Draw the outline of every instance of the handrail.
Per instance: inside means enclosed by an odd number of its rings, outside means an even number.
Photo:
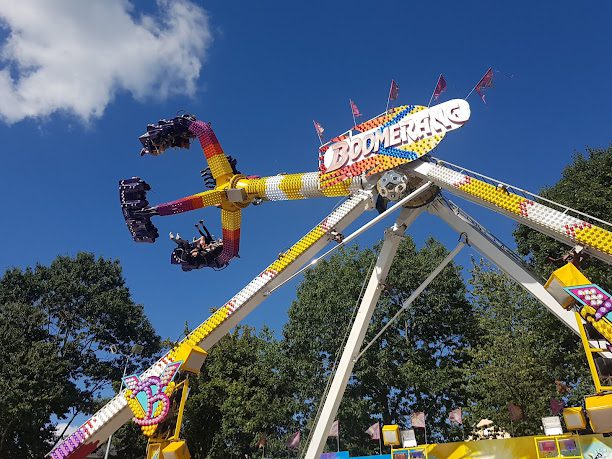
[[[557,207],[560,208],[563,213],[568,213],[568,212],[580,215],[582,218],[586,218],[597,222],[606,226],[612,231],[612,223],[606,221],[565,205],[556,202],[544,197],[496,179],[455,164],[431,156],[428,158],[437,164],[443,165],[457,172],[471,175],[495,186],[502,185],[515,194],[520,194],[527,199],[540,200]]]

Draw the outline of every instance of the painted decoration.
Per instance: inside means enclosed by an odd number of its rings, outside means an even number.
[[[321,187],[325,188],[361,174],[372,175],[414,160],[431,151],[442,139],[446,133],[462,126],[470,119],[470,107],[466,100],[455,99],[429,108],[415,105],[406,105],[393,109],[390,112],[358,125],[353,129],[360,133],[339,136],[320,148],[319,171],[321,175]]]
[[[580,315],[598,331],[609,343],[608,347],[612,350],[612,299],[609,293],[602,288],[595,284],[588,284],[586,285],[566,287],[564,289],[575,298],[581,307],[578,310]]]
[[[168,364],[162,372],[160,376],[150,376],[142,380],[136,375],[132,375],[128,376],[123,379],[127,389],[124,395],[134,415],[134,422],[141,427],[144,434],[149,437],[155,432],[157,425],[166,419],[170,410],[170,397],[174,390],[176,385],[173,380],[183,362],[179,361]]]
[[[598,320],[607,315],[609,319],[612,319],[612,299],[607,292],[596,284],[588,284],[588,285],[569,287],[564,289],[585,306],[589,306],[596,310],[595,317]]]

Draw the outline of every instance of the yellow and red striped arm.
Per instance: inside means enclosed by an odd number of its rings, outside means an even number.
[[[160,216],[172,215],[193,210],[200,208],[220,205],[225,195],[225,191],[219,190],[211,190],[199,193],[170,202],[157,205],[152,208],[157,211]]]
[[[216,136],[209,123],[201,121],[195,121],[190,125],[189,130],[195,134],[199,140],[206,159],[211,171],[211,173],[217,184],[220,184],[220,179],[230,178],[233,174],[233,170]]]
[[[241,214],[241,210],[230,211],[222,208],[221,213],[222,227],[223,249],[217,260],[221,265],[225,265],[234,257],[238,256],[240,240]]]

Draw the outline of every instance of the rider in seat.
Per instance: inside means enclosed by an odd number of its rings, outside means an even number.
[[[216,259],[223,249],[223,244],[222,240],[215,240],[210,233],[201,220],[195,225],[200,235],[199,239],[194,237],[191,243],[186,240],[181,238],[179,234],[175,236],[170,232],[170,239],[174,241],[178,247],[173,250],[171,257],[171,264],[180,264],[184,271],[188,271],[205,267],[221,268]]]

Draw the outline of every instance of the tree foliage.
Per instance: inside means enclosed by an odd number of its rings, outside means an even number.
[[[428,421],[432,435],[438,438],[454,438],[459,433],[446,422],[448,411],[465,403],[461,388],[461,368],[466,362],[468,349],[475,329],[459,268],[451,263],[430,285],[403,316],[357,362],[339,410],[342,447],[356,453],[374,453],[379,446],[370,440],[363,430],[378,418],[387,423],[397,422],[406,427],[411,412],[425,411],[430,414]],[[374,251],[351,248],[333,256],[307,273],[297,292],[297,299],[290,308],[289,321],[283,331],[287,356],[291,359],[294,396],[302,405],[296,414],[304,427],[309,428],[332,370],[347,328],[352,322],[352,318],[364,280],[368,277],[376,255]],[[400,245],[397,256],[388,276],[387,286],[378,303],[365,342],[369,342],[397,311],[402,303],[448,253],[440,243],[430,239],[422,250],[417,250],[412,240],[407,236]]]
[[[122,275],[119,263],[101,258],[96,259],[93,254],[80,253],[75,257],[59,256],[48,266],[41,265],[23,270],[16,268],[7,270],[0,279],[0,312],[5,330],[0,336],[2,353],[9,349],[16,349],[2,361],[14,361],[15,365],[3,364],[0,368],[0,382],[9,386],[22,402],[14,407],[30,402],[31,408],[22,410],[21,417],[32,424],[27,443],[20,443],[21,431],[15,420],[8,422],[13,411],[0,411],[7,421],[0,423],[5,448],[25,448],[18,458],[37,453],[50,447],[43,442],[51,437],[54,427],[50,420],[52,415],[61,418],[81,413],[91,413],[102,388],[120,380],[126,355],[135,342],[145,346],[144,354],[131,359],[133,367],[147,365],[159,350],[159,338],[144,313],[143,306],[133,302]],[[26,326],[27,333],[21,334],[20,321]],[[111,353],[111,346],[117,347],[118,353]],[[0,456],[9,457],[0,450]],[[34,430],[40,432],[35,437]]]
[[[479,419],[487,418],[514,435],[540,435],[541,417],[550,416],[550,398],[556,398],[576,402],[582,395],[582,386],[588,379],[584,357],[577,338],[555,317],[524,290],[505,275],[482,263],[474,266],[472,270],[472,298],[479,329],[479,343],[469,351],[471,359],[466,372],[466,390],[469,395],[468,422],[475,424]],[[519,405],[523,410],[525,418],[521,422],[510,423],[508,403]],[[557,382],[568,389],[568,393],[559,393]]]
[[[588,148],[586,156],[578,153],[574,157],[573,162],[564,169],[561,178],[555,185],[542,189],[539,194],[544,197],[576,209],[604,220],[610,221],[612,214],[612,145],[605,149]],[[519,253],[527,257],[541,276],[545,279],[559,266],[550,259],[559,259],[569,250],[567,246],[521,224],[514,233]],[[605,286],[612,286],[612,268],[603,262],[593,258],[587,261],[583,267],[586,276],[593,282]]]
[[[285,363],[279,350],[279,342],[265,329],[257,335],[251,327],[240,326],[223,338],[212,348],[199,376],[189,381],[191,390],[186,409],[185,435],[189,438],[189,449],[194,458],[251,457],[258,454],[257,443],[264,434],[267,438],[266,450],[269,457],[282,457],[287,454],[283,440],[291,427],[292,407],[286,379]]]
[[[78,396],[78,389],[69,379],[70,364],[59,356],[59,349],[44,326],[44,315],[33,306],[21,303],[5,303],[0,306],[0,391],[4,399],[0,406],[0,457],[13,457],[28,458],[43,457],[48,451],[48,443],[52,438],[53,427],[50,420],[51,415],[62,416]]]

